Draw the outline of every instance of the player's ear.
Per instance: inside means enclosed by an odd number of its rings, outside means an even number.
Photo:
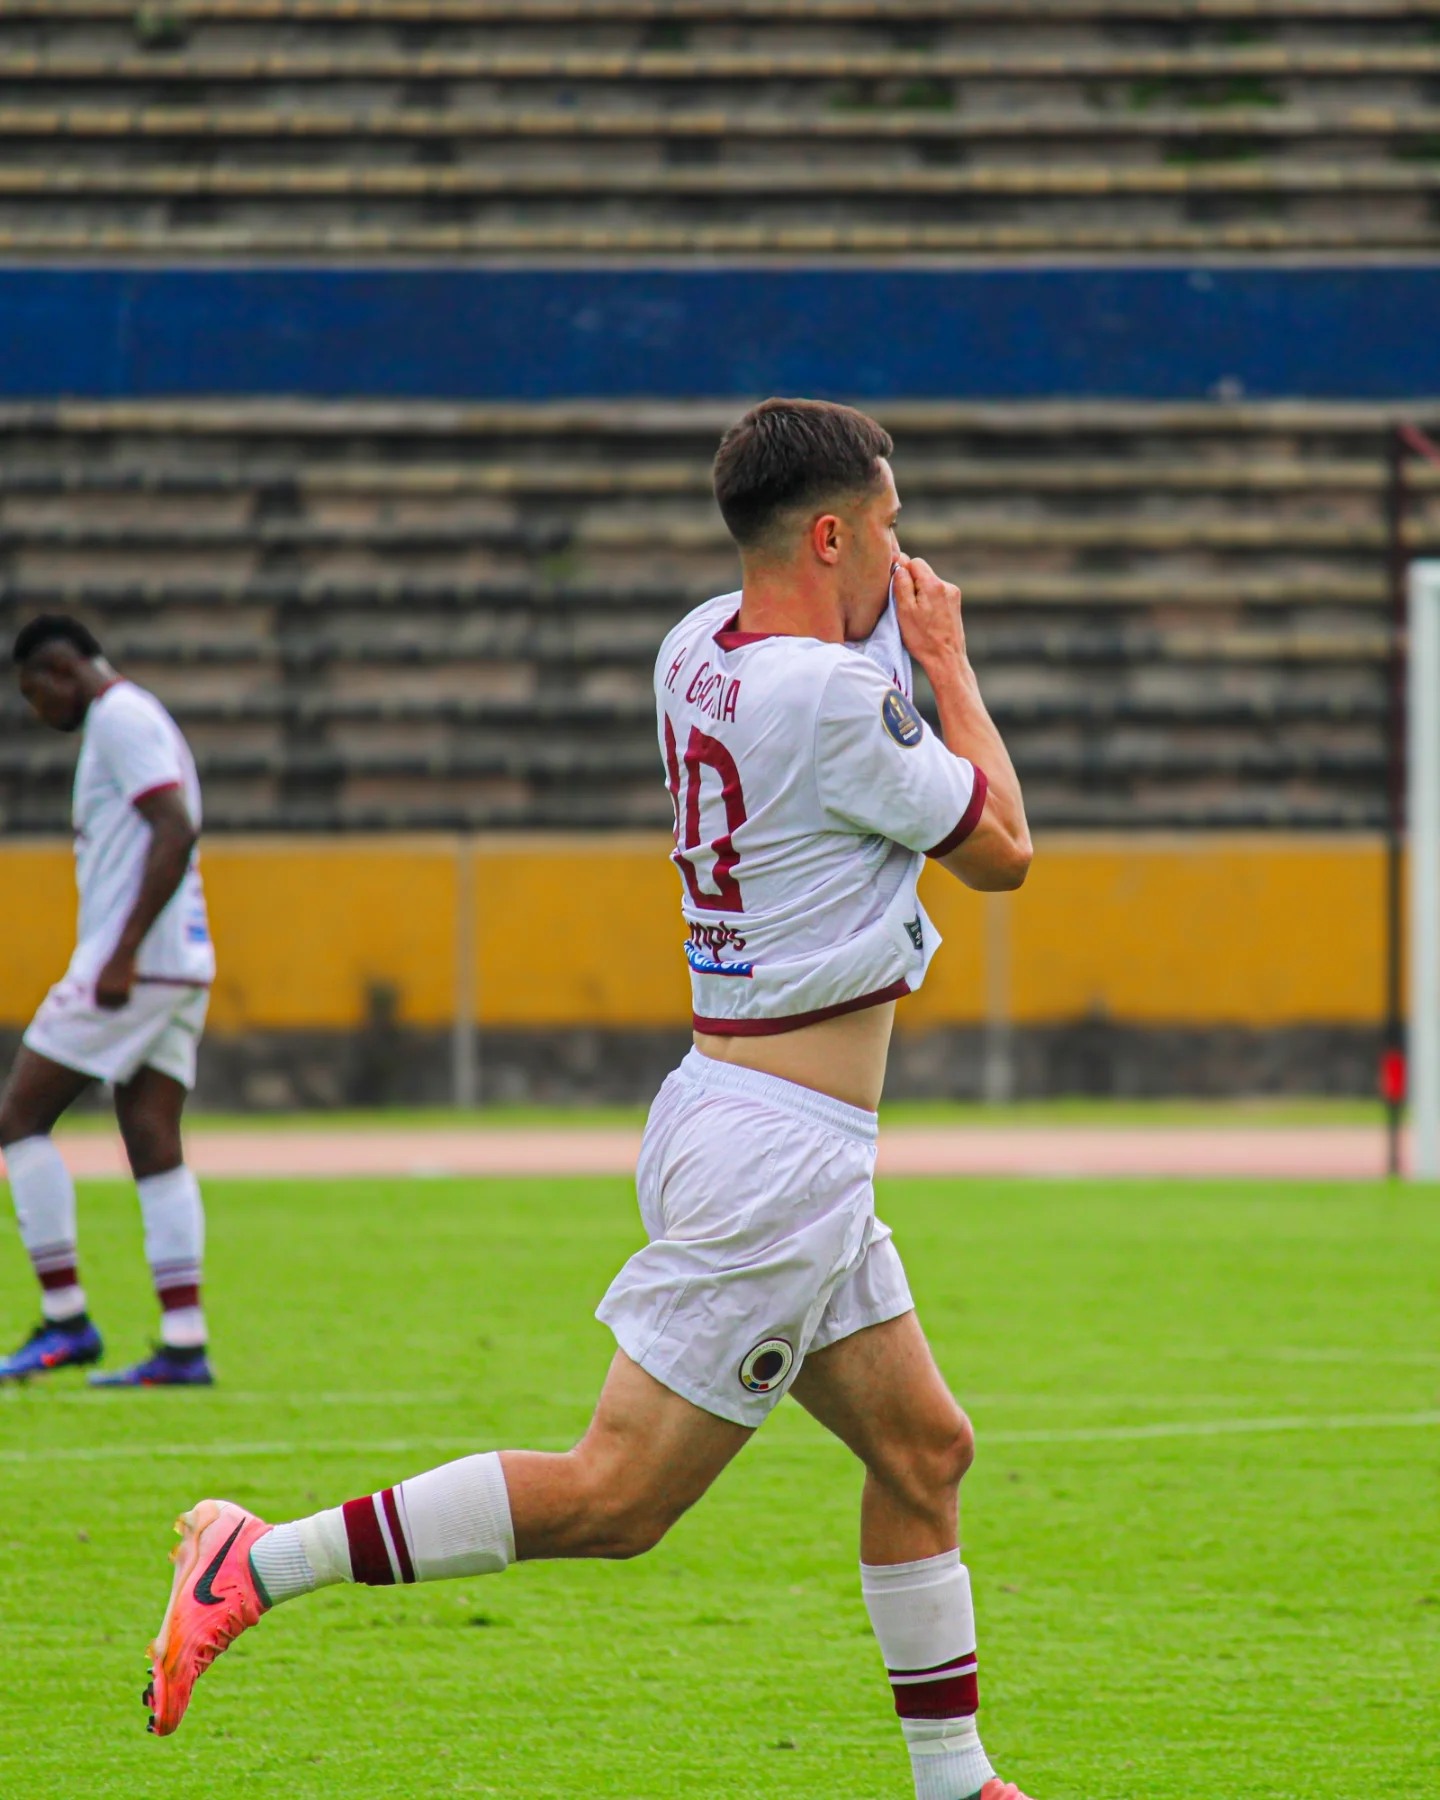
[[[835,514],[825,514],[817,518],[812,525],[810,536],[811,546],[818,559],[828,565],[833,565],[839,560],[843,527],[840,519]]]

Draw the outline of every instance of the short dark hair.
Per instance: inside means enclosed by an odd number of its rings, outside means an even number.
[[[12,660],[16,667],[22,666],[43,647],[54,642],[67,642],[83,655],[90,658],[100,657],[103,653],[96,637],[82,622],[68,615],[58,614],[42,614],[28,621],[17,634],[12,651]]]
[[[875,420],[848,406],[815,400],[772,398],[755,407],[726,431],[714,461],[713,478],[716,499],[728,530],[742,549],[762,542],[781,513],[874,488],[878,480],[877,461],[893,454],[893,439]]]

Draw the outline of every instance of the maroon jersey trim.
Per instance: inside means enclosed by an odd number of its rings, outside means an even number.
[[[984,809],[988,792],[988,780],[983,771],[975,766],[972,794],[964,813],[952,832],[924,854],[931,858],[943,858],[957,848],[971,835],[978,824]]]
[[[130,801],[131,806],[137,807],[141,801],[167,791],[183,791],[183,782],[176,780],[168,780],[154,785],[133,796]]]
[[[740,631],[737,627],[739,616],[738,610],[728,623],[714,634],[713,641],[724,650],[731,650],[769,639],[777,634]]]
[[[908,982],[903,979],[882,989],[840,1003],[803,1013],[772,1018],[754,1019],[709,1018],[692,1013],[692,1029],[710,1035],[746,1037],[777,1035],[904,997],[911,992]]]

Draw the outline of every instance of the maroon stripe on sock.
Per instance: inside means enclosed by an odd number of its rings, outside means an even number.
[[[353,1580],[368,1585],[393,1585],[395,1580],[372,1495],[345,1502],[342,1510],[346,1530]]]
[[[410,1552],[401,1523],[397,1499],[393,1488],[386,1488],[381,1496],[400,1568],[402,1583],[413,1583],[416,1578]]]
[[[78,1284],[78,1266],[73,1262],[63,1267],[37,1271],[38,1279],[43,1290],[52,1291],[63,1289]]]
[[[198,1284],[192,1283],[156,1289],[157,1295],[162,1311],[169,1311],[185,1307],[199,1306],[200,1300],[200,1289]]]
[[[907,1719],[936,1720],[970,1716],[978,1712],[978,1674],[972,1670],[969,1674],[943,1677],[934,1681],[897,1685],[893,1689],[897,1715]]]

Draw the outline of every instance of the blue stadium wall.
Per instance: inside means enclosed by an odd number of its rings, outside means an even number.
[[[1027,399],[1096,396],[1165,400],[1295,397],[1383,401],[1440,392],[1440,267],[1433,264],[1232,265],[946,269],[712,269],[0,268],[0,399],[268,394],[494,400],[731,397],[774,391],[879,398]]]

